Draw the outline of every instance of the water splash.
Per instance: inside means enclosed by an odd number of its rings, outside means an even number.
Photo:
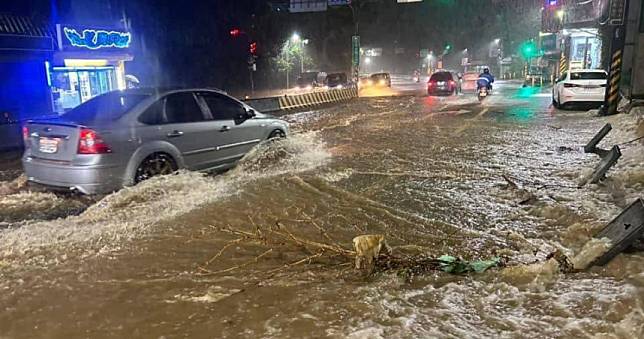
[[[27,186],[27,177],[23,174],[17,178],[13,180],[9,181],[0,182],[0,197],[7,195],[13,194],[17,193],[22,190]]]
[[[598,258],[604,254],[610,249],[612,245],[610,239],[606,238],[598,239],[593,238],[588,242],[584,246],[579,253],[574,256],[571,260],[575,269],[578,270],[585,270],[593,262]]]
[[[62,251],[67,247],[83,243],[80,247],[92,251],[108,251],[113,248],[118,248],[124,240],[135,238],[150,231],[155,224],[175,218],[203,205],[214,202],[236,193],[251,181],[263,179],[286,173],[295,173],[311,170],[326,163],[330,157],[315,133],[308,133],[261,145],[251,152],[242,160],[237,168],[223,175],[212,177],[199,173],[182,171],[176,174],[152,178],[136,186],[125,188],[102,199],[79,215],[46,222],[30,221],[21,222],[20,227],[0,231],[0,257],[14,257],[29,254],[38,257],[35,263],[44,263],[56,254],[48,253],[54,246]],[[40,201],[45,205],[49,199],[44,196],[31,194],[26,200],[33,201],[35,197],[41,197]],[[54,199],[53,195],[45,196]]]
[[[87,207],[83,202],[73,199],[65,199],[51,193],[29,192],[23,192],[5,196],[0,199],[0,222],[15,222],[26,219],[34,220],[47,219],[54,219],[79,213]]]

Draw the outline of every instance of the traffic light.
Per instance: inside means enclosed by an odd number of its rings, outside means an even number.
[[[445,50],[447,51],[450,51],[452,47],[450,44],[448,44],[445,46]]]
[[[237,37],[241,35],[241,30],[238,28],[234,28],[230,30],[230,34],[231,36],[236,38]]]
[[[522,56],[526,59],[528,59],[538,55],[537,50],[536,44],[531,40],[530,40],[521,44],[520,51]]]
[[[249,51],[252,56],[256,56],[257,54],[257,43],[255,42],[251,42],[249,46]]]

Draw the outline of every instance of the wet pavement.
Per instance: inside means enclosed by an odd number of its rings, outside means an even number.
[[[578,273],[562,274],[545,256],[556,247],[574,256],[594,233],[644,191],[644,154],[641,143],[623,146],[624,156],[605,182],[579,189],[575,186],[599,160],[580,149],[607,121],[615,126],[606,144],[631,140],[636,130],[633,116],[593,117],[585,112],[553,110],[548,92],[506,83],[480,105],[473,95],[440,98],[421,96],[363,98],[329,108],[285,115],[295,133],[288,139],[259,147],[234,170],[216,177],[187,172],[154,179],[102,198],[87,199],[29,190],[17,172],[1,180],[0,197],[0,337],[18,338],[121,337],[377,338],[416,337],[601,337],[634,338],[644,336],[644,254],[622,254],[607,266]],[[383,272],[368,278],[357,276],[347,259],[327,255],[291,266],[312,253],[296,246],[278,247],[248,242],[221,230],[227,227],[249,231],[277,225],[300,237],[322,242],[328,240],[316,226],[347,249],[353,237],[362,234],[384,234],[395,251],[413,250],[436,256],[448,254],[470,259],[507,255],[515,266],[467,276],[455,276],[437,272],[411,278]],[[521,187],[509,187],[503,174]]]

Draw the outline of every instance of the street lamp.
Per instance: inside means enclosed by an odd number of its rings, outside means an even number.
[[[563,20],[563,19],[565,15],[565,11],[563,10],[559,10],[556,12],[556,16],[561,20]]]
[[[371,63],[371,59],[370,57],[366,57],[364,61],[365,61],[365,64],[369,65]]]
[[[501,40],[500,38],[496,38],[495,40],[494,38],[494,43],[497,45],[499,45],[501,41]]]
[[[304,73],[304,45],[308,45],[309,43],[309,39],[302,39],[300,35],[296,32],[291,37],[290,41],[291,41],[296,44],[300,44],[300,58],[301,74]]]

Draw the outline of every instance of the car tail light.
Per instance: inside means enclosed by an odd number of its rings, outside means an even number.
[[[30,142],[29,129],[27,126],[23,126],[22,129],[22,133],[24,145],[26,148],[30,146]]]
[[[83,127],[80,131],[80,135],[78,147],[78,154],[101,154],[110,153],[113,151],[111,149],[95,131]]]
[[[428,84],[430,87],[433,86],[437,85],[436,84],[436,82],[434,81],[429,81]]]
[[[568,88],[581,87],[582,87],[581,85],[570,83],[564,83],[564,87]]]
[[[449,80],[449,84],[450,86],[454,86],[456,84],[454,80]]]

